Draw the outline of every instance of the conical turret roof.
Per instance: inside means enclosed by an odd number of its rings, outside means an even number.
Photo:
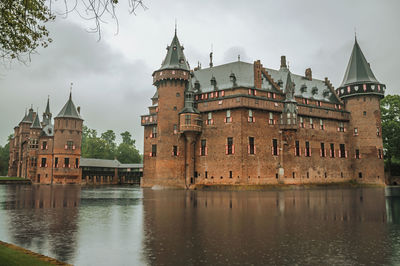
[[[33,117],[33,110],[34,109],[30,108],[28,113],[21,122],[26,123],[33,123],[34,118]]]
[[[355,42],[353,48],[347,68],[344,77],[343,81],[340,87],[342,87],[353,84],[360,83],[379,83],[375,77],[357,41],[355,38]]]
[[[39,117],[38,113],[35,117],[35,118],[32,125],[31,126],[32,129],[40,129],[42,128],[40,124]]]
[[[46,114],[50,114],[51,113],[50,110],[49,102],[49,98],[48,97],[46,108],[44,113]]]
[[[175,34],[170,46],[167,47],[167,54],[159,70],[168,69],[180,69],[189,71],[189,69],[190,69],[183,52],[184,48],[180,44],[179,40],[177,36],[176,30],[175,29]]]
[[[56,117],[57,118],[73,118],[83,120],[80,116],[72,100],[72,93],[70,93],[69,99],[60,112]]]

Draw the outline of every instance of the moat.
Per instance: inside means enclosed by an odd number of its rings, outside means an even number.
[[[39,253],[76,265],[290,265],[294,264],[305,265],[350,265],[359,264],[400,265],[400,197],[385,197],[385,188],[334,188],[286,189],[263,191],[198,191],[142,189],[134,186],[118,187],[106,187],[2,185],[0,189],[0,240],[15,244]]]

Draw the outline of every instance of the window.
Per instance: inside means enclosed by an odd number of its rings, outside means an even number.
[[[233,178],[233,174],[232,171],[229,171],[229,178]]]
[[[323,123],[323,119],[320,119],[320,129],[323,130],[325,129],[325,127]]]
[[[64,158],[64,168],[69,168],[70,167],[70,163],[69,158]]]
[[[272,142],[273,146],[272,144],[272,155],[277,156],[279,155],[278,144],[278,143],[277,139],[273,139]]]
[[[291,113],[287,113],[287,124],[290,125],[291,123]]]
[[[292,176],[294,180],[295,177],[295,172],[292,172]]]
[[[362,178],[362,172],[359,172],[359,178]]]
[[[321,107],[321,101],[317,101],[317,106],[320,107]]]
[[[173,146],[173,150],[172,155],[174,156],[178,156],[178,147],[177,146]]]
[[[330,145],[330,157],[332,158],[336,157],[335,156],[334,144],[332,142]]]
[[[383,158],[383,153],[382,149],[378,149],[378,158],[381,159]]]
[[[253,111],[250,109],[248,113],[248,122],[255,122],[255,118],[253,116]]]
[[[306,157],[310,157],[311,156],[311,152],[310,145],[308,141],[306,141],[305,144],[305,155]]]
[[[209,125],[213,124],[212,114],[210,111],[207,115],[207,117],[206,124]]]
[[[156,138],[157,136],[157,127],[155,126],[153,127],[152,128],[152,132],[150,138]]]
[[[353,134],[354,136],[358,136],[358,128],[354,128],[354,133]]]
[[[340,144],[340,148],[339,153],[340,158],[345,158],[347,157],[347,153],[345,149],[345,144]]]
[[[226,152],[227,155],[234,154],[234,148],[233,139],[232,137],[228,137],[227,139]]]
[[[33,149],[37,149],[39,145],[38,144],[38,140],[36,139],[32,139],[31,142],[31,148]]]
[[[326,155],[324,143],[320,143],[321,148],[320,149],[320,156],[322,157],[326,157]]]
[[[49,147],[47,145],[47,141],[43,141],[42,144],[42,148],[40,149],[45,150]]]
[[[376,132],[377,136],[380,136],[380,129],[381,128],[377,127],[377,131]]]
[[[363,111],[363,115],[366,116],[367,112],[365,111]]]
[[[295,156],[299,156],[302,154],[300,152],[299,141],[295,141]]]
[[[201,142],[200,154],[201,156],[205,156],[207,155],[207,151],[206,140],[204,139],[202,139]]]
[[[254,141],[254,137],[249,137],[248,153],[250,154],[254,154],[256,153]]]
[[[79,160],[77,157],[75,160],[75,167],[78,168],[79,168]]]
[[[178,130],[177,131],[177,126],[178,125],[174,124],[173,129],[174,134],[177,134]]]
[[[54,166],[56,168],[58,168],[58,157],[55,157],[55,161]]]
[[[178,91],[176,94],[176,97],[180,97],[180,93]]]
[[[355,159],[360,159],[361,158],[360,154],[360,150],[358,149],[356,149],[355,152]]]
[[[46,158],[41,158],[41,163],[40,167],[47,167]]]
[[[191,116],[189,115],[185,115],[185,125],[190,125],[191,123]]]
[[[269,114],[269,122],[270,126],[271,124],[275,124],[274,121],[273,113],[271,111]]]
[[[73,141],[67,141],[67,144],[65,145],[65,149],[74,149]]]
[[[344,123],[343,122],[339,122],[338,132],[345,132]]]
[[[313,119],[311,117],[310,119],[310,128],[313,129],[314,129]]]
[[[150,157],[156,157],[157,153],[157,145],[153,144],[152,147],[152,152],[150,153]]]
[[[208,178],[208,173],[209,172],[205,171],[205,178]]]
[[[231,123],[232,122],[231,111],[232,110],[227,110],[226,113],[225,123]]]
[[[256,90],[254,89],[249,89],[248,92],[249,95],[252,95],[256,96],[257,94]]]
[[[303,117],[300,117],[300,127],[303,128],[305,127],[304,122],[304,121]]]

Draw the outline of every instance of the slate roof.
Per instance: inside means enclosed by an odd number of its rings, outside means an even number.
[[[50,110],[49,102],[49,98],[48,98],[45,111],[44,113],[46,114],[50,114],[51,113]]]
[[[231,89],[234,85],[230,78],[232,72],[236,78],[235,87],[255,88],[254,81],[254,65],[250,63],[239,61],[234,62],[208,68],[193,71],[192,84],[196,90],[196,81],[200,86],[200,92],[210,92],[214,91],[214,87],[211,82],[211,78],[215,78],[217,90]],[[310,80],[307,79],[303,76],[291,73],[291,80],[295,86],[294,96],[335,103],[339,103],[340,101],[323,80],[314,79]],[[286,88],[287,76],[290,71],[286,68],[282,68],[278,70],[266,68],[266,70],[275,82],[279,84],[282,89]],[[267,79],[266,77],[263,77],[261,89],[264,90],[274,92],[279,92]]]
[[[28,113],[23,119],[21,122],[28,123],[33,123],[33,110],[34,109],[30,108]]]
[[[41,129],[42,128],[39,120],[39,116],[40,115],[36,114],[35,118],[30,128],[39,129]]]
[[[69,99],[60,112],[56,117],[57,118],[74,118],[78,119],[83,120],[80,116],[72,100],[72,94],[70,93]]]
[[[54,136],[54,126],[50,124],[48,125],[47,125],[43,128],[42,133],[42,135],[49,136]]]
[[[348,65],[341,85],[340,87],[344,87],[348,85],[359,83],[379,83],[379,82],[374,75],[356,39],[355,41]]]
[[[123,164],[121,163],[117,160],[98,159],[90,158],[82,158],[81,156],[80,162],[80,166],[85,167],[91,167],[110,168],[142,168],[144,164]]]
[[[167,47],[167,54],[159,70],[168,69],[180,69],[189,71],[190,69],[183,52],[184,48],[180,44],[179,40],[177,36],[176,30],[175,29],[175,34],[170,46]]]

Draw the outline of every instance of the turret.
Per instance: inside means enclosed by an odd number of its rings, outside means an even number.
[[[353,158],[354,162],[353,166],[354,172],[354,177],[361,182],[374,183],[384,183],[383,143],[382,145],[381,126],[380,99],[384,98],[385,85],[379,82],[373,73],[356,39],[355,41],[348,65],[342,83],[337,90],[337,94],[345,104],[345,109],[351,113],[351,117],[349,125],[350,132],[349,133],[350,143],[354,143]]]
[[[54,125],[54,168],[55,166],[54,175],[55,182],[59,182],[64,183],[69,181],[60,179],[67,177],[70,178],[77,178],[79,175],[79,162],[81,154],[82,129],[83,121],[72,100],[72,95],[70,92],[69,98],[67,102],[59,113],[55,118]]]
[[[157,88],[157,92],[153,98],[153,103],[158,102],[157,113],[146,116],[142,116],[142,124],[145,128],[144,159],[146,167],[144,170],[144,176],[142,186],[151,186],[154,179],[160,180],[157,184],[164,184],[170,186],[185,187],[185,181],[184,171],[185,163],[184,153],[185,147],[185,139],[180,133],[180,117],[179,112],[184,109],[185,103],[185,92],[188,87],[188,82],[190,74],[190,69],[183,52],[184,48],[180,43],[175,29],[175,33],[171,43],[167,48],[167,53],[162,63],[160,68],[153,72],[153,83]]]
[[[47,102],[47,103],[45,111],[43,114],[43,120],[42,124],[43,126],[50,125],[51,125],[51,123],[52,113],[50,112],[49,99],[48,97]]]
[[[295,99],[294,100],[295,85],[292,81],[291,74],[289,70],[288,69],[287,78],[285,91],[285,95],[284,106],[281,118],[281,127],[282,129],[291,130],[296,130],[297,128],[297,103]]]

